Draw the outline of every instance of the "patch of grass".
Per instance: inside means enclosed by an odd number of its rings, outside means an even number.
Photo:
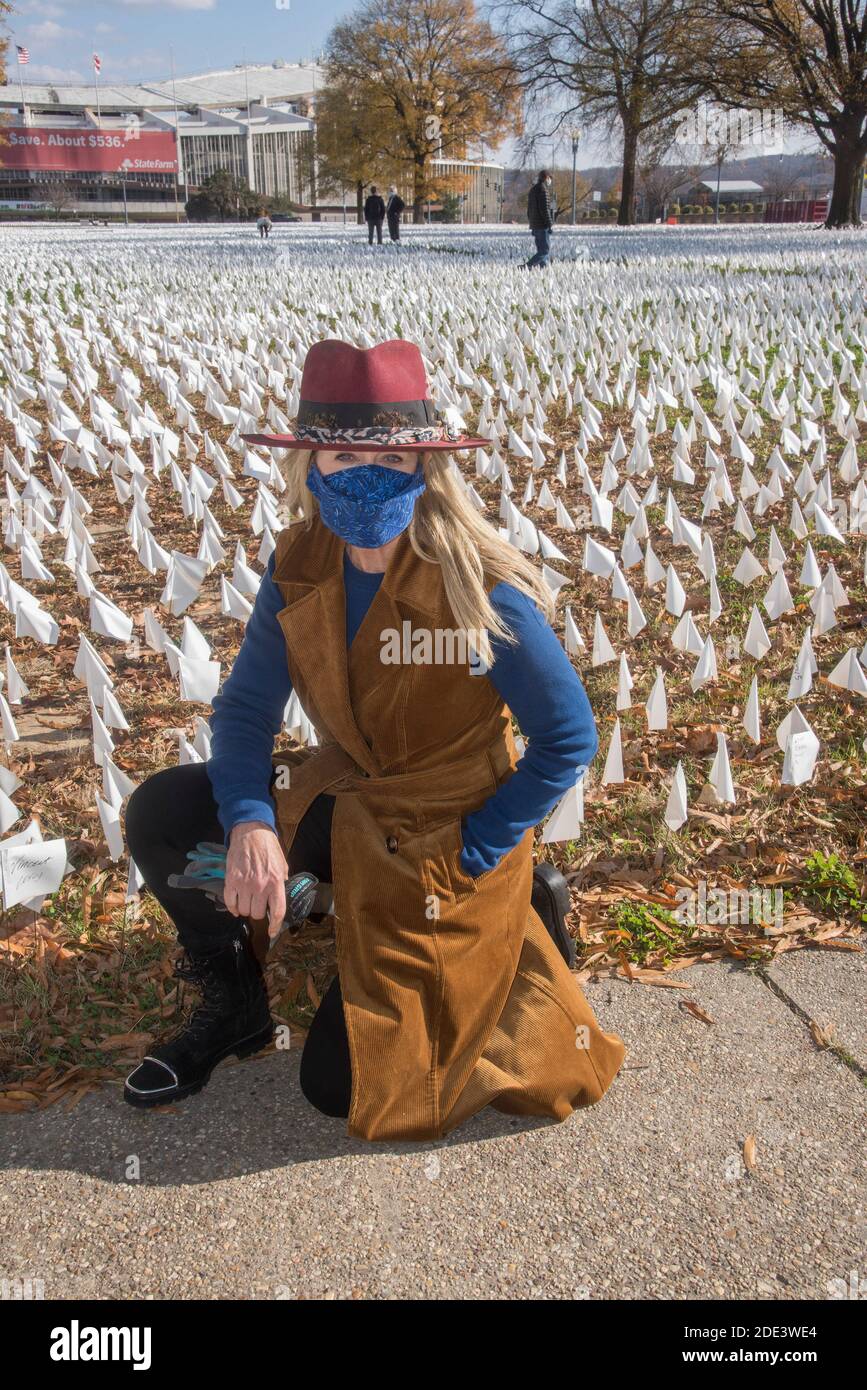
[[[683,947],[695,933],[695,926],[680,922],[670,911],[658,906],[623,900],[611,906],[609,916],[612,922],[612,936],[619,939],[621,947],[630,961],[644,966],[651,956],[660,963],[666,963],[672,959],[677,949]]]
[[[458,255],[475,258],[479,254],[476,250],[460,247],[426,244],[424,249],[441,254]]]
[[[810,902],[831,917],[854,917],[863,924],[867,924],[867,906],[858,881],[853,871],[835,851],[827,854],[815,850],[806,860],[804,866],[806,878],[805,895]]]

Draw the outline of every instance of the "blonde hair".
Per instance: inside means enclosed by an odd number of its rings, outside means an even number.
[[[537,569],[528,559],[500,537],[495,528],[477,511],[452,473],[447,452],[418,451],[427,487],[417,498],[408,531],[411,547],[422,560],[440,564],[446,595],[460,629],[480,636],[477,646],[479,656],[490,667],[494,660],[489,638],[493,635],[511,644],[518,640],[510,628],[499,618],[486,592],[498,582],[505,581],[535,602],[549,623],[554,619],[554,597]],[[318,501],[305,485],[310,459],[315,450],[286,450],[277,465],[287,485],[283,498],[292,513],[308,527],[318,509]]]

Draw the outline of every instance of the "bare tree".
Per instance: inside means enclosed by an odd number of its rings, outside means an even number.
[[[72,206],[76,197],[76,191],[74,187],[69,181],[58,179],[42,185],[41,189],[44,199],[49,205],[57,218]]]
[[[800,178],[799,171],[792,161],[782,155],[770,162],[762,175],[762,182],[764,190],[771,202],[778,202],[790,197]]]
[[[573,182],[571,169],[565,170],[554,168],[551,170],[555,200],[561,224],[571,222]],[[576,210],[583,205],[591,191],[591,183],[576,169],[575,182],[575,202]]]
[[[716,51],[696,56],[719,101],[749,109],[778,108],[788,121],[811,128],[834,159],[834,181],[825,227],[861,226],[860,207],[867,147],[867,3],[863,0],[705,0],[707,14],[724,21]]]
[[[682,144],[675,137],[675,127],[669,122],[658,126],[649,131],[639,146],[636,167],[637,184],[648,205],[648,220],[665,217],[668,205],[674,194],[686,184],[694,182],[707,161],[703,146]]]
[[[0,84],[5,85],[8,81],[6,64],[9,40],[5,33],[0,32]],[[11,117],[9,111],[0,113],[0,148],[8,143],[8,137],[3,130],[3,126],[17,123],[17,119]],[[5,0],[0,0],[0,24],[5,25],[5,15],[11,11],[12,6]]]
[[[551,128],[543,133],[546,138],[565,129],[579,112],[584,121],[612,133],[618,129],[622,138],[621,196],[618,220],[621,225],[633,223],[638,150],[643,139],[699,98],[707,84],[694,77],[693,45],[701,37],[694,25],[692,0],[494,0],[492,10],[502,18],[516,63],[520,66],[530,109]]]

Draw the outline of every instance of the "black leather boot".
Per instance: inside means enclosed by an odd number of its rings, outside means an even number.
[[[175,963],[175,975],[198,986],[204,998],[181,1029],[157,1043],[125,1081],[124,1099],[133,1106],[144,1107],[167,1104],[196,1093],[204,1087],[218,1063],[233,1053],[240,1059],[267,1047],[274,1033],[262,971],[251,947],[249,928],[243,923],[231,942],[207,953],[186,952],[187,963]]]
[[[531,900],[532,907],[538,913],[567,964],[572,968],[576,959],[576,949],[574,941],[567,928],[565,918],[570,909],[570,895],[565,878],[555,866],[547,862],[534,866]]]

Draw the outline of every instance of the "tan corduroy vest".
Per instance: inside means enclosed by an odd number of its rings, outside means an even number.
[[[419,559],[403,532],[375,596],[347,654],[342,542],[317,517],[310,527],[298,522],[278,535],[274,579],[286,602],[279,614],[293,687],[322,741],[319,748],[274,752],[274,764],[290,764],[289,786],[275,787],[279,832],[290,863],[295,828],[314,797],[323,790],[335,795],[332,848],[337,958],[352,1065],[352,1096],[347,1133],[370,1140],[415,1140],[440,1138],[488,1103],[508,1113],[566,1118],[573,1109],[600,1100],[626,1055],[621,1038],[601,1031],[577,983],[531,905],[532,830],[495,867],[474,880],[460,867],[461,817],[480,806],[513,771],[517,758],[508,711],[489,679],[448,658],[446,630],[457,630],[438,565]],[[389,629],[399,634],[401,654],[409,656],[425,629],[440,660],[384,662]]]

